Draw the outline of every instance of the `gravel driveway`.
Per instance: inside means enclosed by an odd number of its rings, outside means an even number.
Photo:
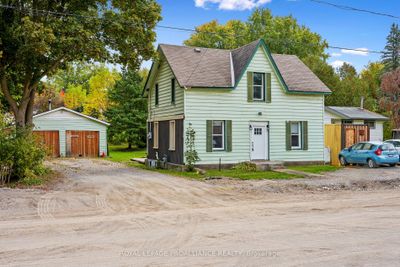
[[[283,181],[240,181],[224,180],[201,182],[172,177],[153,172],[130,168],[106,160],[56,160],[50,164],[65,174],[65,180],[50,191],[0,189],[0,265],[5,266],[242,266],[264,266],[268,265],[291,266],[305,265],[310,266],[361,266],[396,266],[400,260],[400,211],[399,168],[387,168],[372,170],[364,168],[347,168],[320,178]]]

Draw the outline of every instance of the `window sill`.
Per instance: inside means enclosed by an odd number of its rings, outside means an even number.
[[[175,152],[177,150],[175,149],[170,149],[169,147],[168,151]]]

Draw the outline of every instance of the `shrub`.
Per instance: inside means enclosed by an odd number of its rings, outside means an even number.
[[[187,129],[186,134],[186,138],[185,142],[186,148],[185,157],[187,165],[187,171],[194,171],[194,167],[196,162],[200,160],[200,159],[197,152],[195,148],[195,137],[196,133],[193,128],[190,125]]]
[[[16,131],[8,128],[9,129],[0,129],[0,165],[11,166],[12,168],[12,180],[19,180],[28,177],[33,178],[37,175],[41,175],[45,172],[44,169],[43,162],[47,152],[39,146],[31,132],[27,130]]]
[[[256,171],[256,164],[249,162],[242,162],[238,164],[233,167],[233,169],[241,171]]]

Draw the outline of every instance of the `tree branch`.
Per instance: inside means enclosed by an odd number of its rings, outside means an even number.
[[[4,96],[11,108],[14,114],[17,114],[18,110],[18,107],[16,102],[13,98],[10,93],[6,76],[3,74],[1,77],[1,88]]]
[[[30,86],[30,90],[37,87],[41,79],[48,74],[57,68],[58,66],[64,58],[65,57],[64,55],[59,57],[50,65],[50,67],[46,70],[42,72],[42,73],[37,76],[31,84]]]

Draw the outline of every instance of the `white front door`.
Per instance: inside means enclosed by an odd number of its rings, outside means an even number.
[[[251,130],[251,160],[267,160],[268,158],[268,132],[267,123],[252,123],[250,128]]]

